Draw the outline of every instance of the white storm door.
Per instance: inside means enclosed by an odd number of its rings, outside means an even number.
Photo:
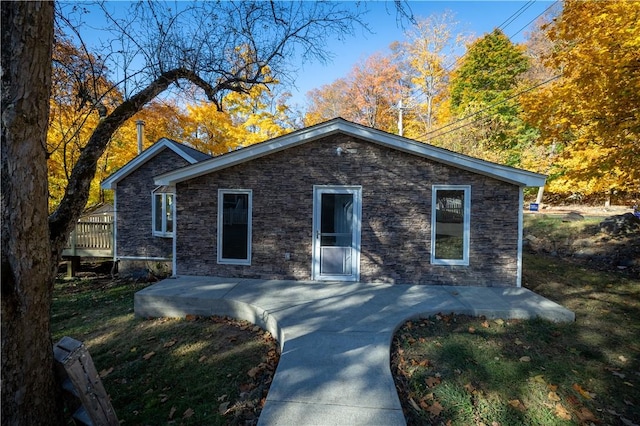
[[[314,186],[313,244],[312,277],[315,280],[359,281],[361,214],[361,186]]]

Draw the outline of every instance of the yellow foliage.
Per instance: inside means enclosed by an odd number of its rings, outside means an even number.
[[[556,22],[547,26],[547,35],[556,47],[546,58],[547,65],[556,69],[563,76],[543,89],[527,96],[523,102],[529,120],[541,130],[543,144],[555,147],[556,155],[552,168],[541,171],[550,173],[549,190],[560,193],[581,193],[585,195],[609,192],[613,189],[631,192],[640,192],[640,88],[640,2],[626,1],[589,2],[570,0],[565,2],[562,14]]]

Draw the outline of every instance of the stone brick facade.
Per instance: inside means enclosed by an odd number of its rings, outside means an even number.
[[[440,284],[494,286],[515,286],[517,282],[517,266],[519,187],[514,185],[345,135],[337,134],[177,184],[177,268],[179,274],[305,280],[311,279],[312,247],[313,185],[362,185],[362,211],[360,280],[364,282],[386,282],[408,284]],[[432,184],[471,185],[471,208],[470,261],[468,266],[444,266],[430,264]],[[253,189],[252,261],[250,266],[217,264],[217,189]],[[342,147],[342,155],[336,156],[337,146]],[[289,261],[285,259],[285,253],[290,253]]]
[[[117,251],[118,257],[162,258],[171,260],[172,254],[172,238],[152,236],[152,192],[156,186],[154,182],[154,176],[188,165],[189,163],[170,149],[164,149],[119,182],[116,189]],[[157,265],[148,265],[149,269]]]

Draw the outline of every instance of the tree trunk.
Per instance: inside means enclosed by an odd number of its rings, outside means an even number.
[[[12,2],[2,1],[1,6],[2,55],[2,103],[1,168],[2,212],[1,295],[2,425],[62,424],[53,369],[53,355],[50,334],[50,311],[55,265],[52,261],[48,227],[46,141],[51,83],[51,59],[53,38],[54,6],[52,2]]]

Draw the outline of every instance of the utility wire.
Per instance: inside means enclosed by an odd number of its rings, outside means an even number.
[[[509,37],[513,37],[521,32],[541,16],[545,14],[550,10],[557,4],[560,2],[556,1],[553,3],[542,12],[528,22],[515,33],[514,34]]]
[[[453,122],[434,130],[422,134],[418,138],[422,138],[441,131],[447,128],[480,114],[497,106],[507,102],[546,84],[561,77],[561,75],[556,75],[548,79],[535,85],[514,94],[498,102],[489,105],[484,108],[459,119]],[[427,139],[432,139],[436,137],[439,137],[454,131],[468,126],[481,120],[486,117],[482,117],[445,132],[441,133]]]
[[[535,3],[535,0],[530,0],[526,3],[517,11],[501,25],[497,28],[503,30],[512,23],[520,16],[529,8]]]
[[[493,107],[501,104],[520,95],[550,82],[560,77],[560,75],[557,75],[545,81],[513,95],[500,102],[490,105],[483,109],[456,120],[437,129],[426,132],[418,137],[426,137],[431,134],[435,133],[464,121]],[[505,27],[511,24],[514,19],[521,15],[524,10],[532,5],[536,0],[533,0],[524,5],[503,22],[498,28]],[[518,34],[538,18],[546,13],[560,1],[557,0],[539,14],[532,19],[525,25],[508,38],[511,38]],[[440,136],[465,127],[478,121],[478,119],[449,131],[436,135]],[[444,69],[448,71],[467,55],[468,51],[467,51],[454,62],[454,63]]]

